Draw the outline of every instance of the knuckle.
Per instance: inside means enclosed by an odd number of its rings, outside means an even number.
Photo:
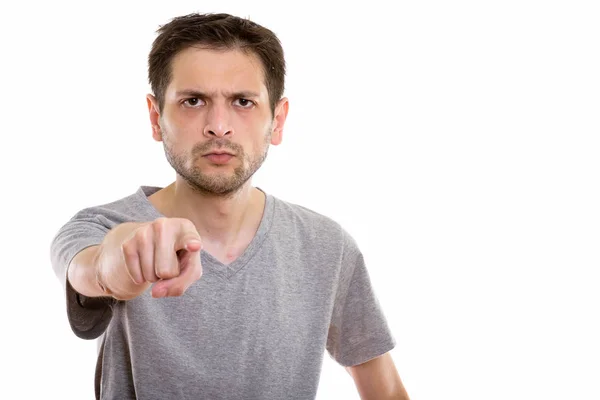
[[[151,235],[152,235],[151,231],[149,230],[143,230],[138,233],[136,239],[136,244],[139,251],[142,252],[147,251],[152,247],[153,243]]]
[[[137,252],[137,251],[134,245],[130,242],[126,242],[121,245],[121,248],[122,252],[126,258],[131,258],[135,256]]]
[[[164,217],[160,217],[153,221],[152,226],[153,230],[156,235],[164,235],[166,231],[168,228],[168,218]]]
[[[144,226],[136,231],[134,236],[136,243],[140,246],[149,241],[150,239],[151,230],[146,226]]]
[[[180,287],[172,287],[170,291],[171,296],[179,296],[183,295],[184,291],[185,291],[184,288]]]
[[[197,235],[197,230],[196,227],[192,221],[188,219],[182,219],[182,226],[186,231],[190,231],[196,233]],[[199,235],[196,236],[200,237],[199,236]]]

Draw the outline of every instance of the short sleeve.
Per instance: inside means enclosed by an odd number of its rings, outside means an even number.
[[[62,285],[63,291],[66,295],[67,314],[70,325],[74,333],[79,337],[85,339],[95,339],[103,333],[112,317],[112,306],[115,300],[111,298],[101,297],[87,297],[76,292],[67,280],[67,268],[74,257],[80,252],[88,247],[101,244],[105,236],[110,229],[99,221],[98,217],[83,210],[74,215],[68,222],[61,227],[52,240],[50,248],[50,258],[55,273]]]
[[[343,231],[344,241],[339,280],[327,340],[326,348],[331,358],[341,365],[346,367],[363,363],[386,353],[394,348],[396,344],[373,288],[370,279],[363,256],[354,240],[347,232]]]

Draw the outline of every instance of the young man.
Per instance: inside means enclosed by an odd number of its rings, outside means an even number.
[[[408,399],[389,352],[396,345],[371,286],[367,270],[357,244],[339,224],[320,214],[277,198],[250,184],[252,176],[266,158],[268,146],[280,144],[289,101],[283,96],[285,65],[281,43],[270,30],[244,19],[224,14],[194,14],[176,18],[160,28],[149,56],[149,80],[154,94],[146,96],[154,140],[163,142],[166,156],[176,173],[176,181],[164,188],[141,186],[135,193],[112,203],[90,207],[77,212],[58,232],[51,243],[52,266],[66,290],[68,319],[76,336],[87,339],[101,338],[96,377],[96,398],[108,399],[311,399],[316,395],[324,350],[352,375],[362,399]]]

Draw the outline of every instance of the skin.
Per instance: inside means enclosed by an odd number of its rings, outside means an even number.
[[[202,248],[224,263],[229,263],[239,256],[252,240],[262,217],[265,201],[263,193],[251,186],[252,176],[264,162],[270,145],[279,145],[282,140],[283,127],[288,113],[289,103],[287,97],[279,100],[272,114],[261,62],[256,56],[236,50],[221,51],[191,47],[180,52],[172,62],[172,80],[166,90],[164,108],[160,110],[156,98],[149,93],[147,99],[153,138],[157,141],[162,141],[167,159],[176,172],[176,181],[149,197],[152,204],[166,217],[186,218],[193,222],[202,240]],[[362,399],[408,399],[390,354],[386,354],[375,359],[346,369],[353,379]],[[215,164],[202,155],[214,149],[231,151],[236,156],[226,164]],[[159,281],[153,290],[161,291]]]
[[[224,263],[230,263],[241,254],[250,242],[261,220],[265,201],[264,194],[251,186],[252,176],[265,160],[270,145],[280,145],[282,138],[283,128],[290,105],[286,97],[278,101],[273,114],[269,106],[269,100],[261,61],[254,55],[235,50],[216,50],[191,47],[180,52],[172,61],[172,80],[166,90],[163,110],[159,110],[157,98],[150,94],[146,96],[155,141],[162,141],[167,159],[177,173],[176,181],[148,198],[164,216],[187,218],[193,222],[203,240],[203,248]],[[235,156],[226,164],[215,164],[202,155],[214,149],[232,152]]]

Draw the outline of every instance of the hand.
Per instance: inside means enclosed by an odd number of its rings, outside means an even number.
[[[193,223],[188,219],[163,217],[147,223],[127,223],[119,225],[109,232],[99,252],[96,275],[98,283],[107,294],[119,300],[129,300],[138,296],[154,283],[152,290],[152,297],[181,296],[188,287],[202,276],[202,267],[200,257],[202,245],[201,239]]]

